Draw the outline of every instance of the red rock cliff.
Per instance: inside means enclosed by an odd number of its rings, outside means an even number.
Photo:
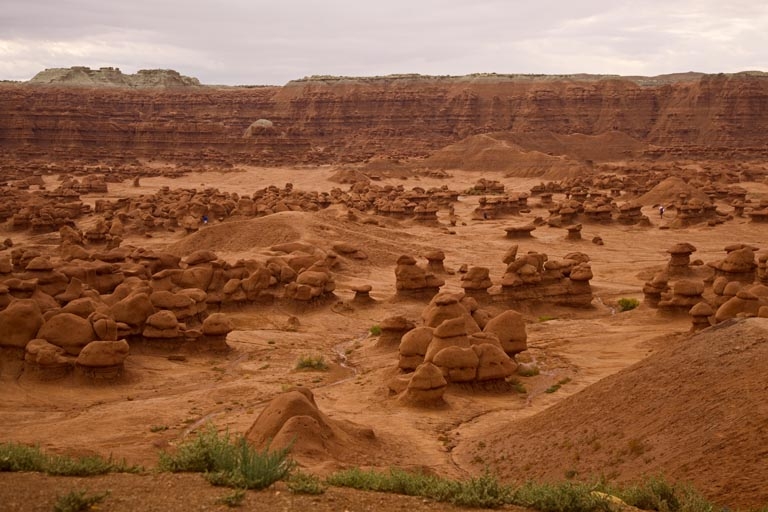
[[[318,79],[294,81],[282,87],[252,87],[230,88],[199,87],[162,90],[42,86],[27,84],[0,85],[0,152],[4,158],[64,159],[147,158],[182,161],[203,160],[271,165],[293,163],[324,163],[361,161],[374,156],[404,157],[425,155],[469,135],[497,131],[594,135],[617,130],[655,147],[654,152],[731,158],[735,153],[756,157],[768,153],[764,135],[768,130],[768,76],[738,75],[707,75],[693,81],[644,87],[628,79],[577,80],[515,79],[500,77],[433,78]],[[266,120],[247,130],[257,120]]]

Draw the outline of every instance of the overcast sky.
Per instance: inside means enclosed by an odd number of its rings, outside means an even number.
[[[142,69],[171,68],[209,84],[283,84],[290,80],[312,75],[368,76],[407,73],[460,75],[479,72],[567,74],[582,73],[649,75],[691,71],[716,73],[768,69],[768,2],[761,0],[418,0],[213,0],[3,0],[0,10],[0,79],[26,80],[45,68],[78,66],[117,66],[126,74]]]

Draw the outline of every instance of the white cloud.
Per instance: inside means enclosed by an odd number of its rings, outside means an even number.
[[[116,3],[97,0],[7,0],[0,14],[0,79],[27,79],[45,67],[114,66],[128,72],[149,68],[174,68],[205,83],[276,84],[313,74],[376,75],[393,73],[460,74],[475,72],[656,74],[695,70],[715,73],[768,67],[768,5],[747,0],[724,3],[712,0],[648,1],[644,2],[593,0],[578,2],[547,0],[532,2],[493,0],[392,0],[372,3],[348,0],[306,1],[222,0],[216,3],[143,0]]]

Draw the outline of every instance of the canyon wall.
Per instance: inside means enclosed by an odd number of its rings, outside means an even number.
[[[726,159],[768,156],[768,76],[745,73],[732,75],[706,75],[674,83],[643,85],[634,80],[615,78],[519,78],[490,75],[444,78],[415,76],[368,78],[316,78],[293,81],[281,87],[225,87],[203,86],[167,88],[91,87],[8,83],[0,84],[0,155],[4,161],[35,159],[53,161],[76,158],[95,161],[149,159],[191,163],[272,165],[359,162],[375,157],[400,159],[425,155],[471,135],[494,132],[518,134],[601,134],[618,131],[647,145],[647,155],[656,157],[666,155]]]

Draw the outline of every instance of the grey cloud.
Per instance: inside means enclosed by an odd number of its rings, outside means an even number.
[[[428,74],[460,74],[479,72],[655,74],[691,70],[714,72],[766,67],[768,7],[755,2],[736,0],[724,6],[714,1],[623,1],[584,0],[580,2],[541,0],[534,2],[494,0],[394,0],[373,3],[347,0],[312,2],[303,0],[192,2],[145,0],[116,3],[92,0],[37,1],[6,0],[0,16],[0,78],[26,79],[45,67],[114,65],[128,72],[151,67],[173,68],[209,83],[281,83],[310,74],[370,75],[409,72]]]

